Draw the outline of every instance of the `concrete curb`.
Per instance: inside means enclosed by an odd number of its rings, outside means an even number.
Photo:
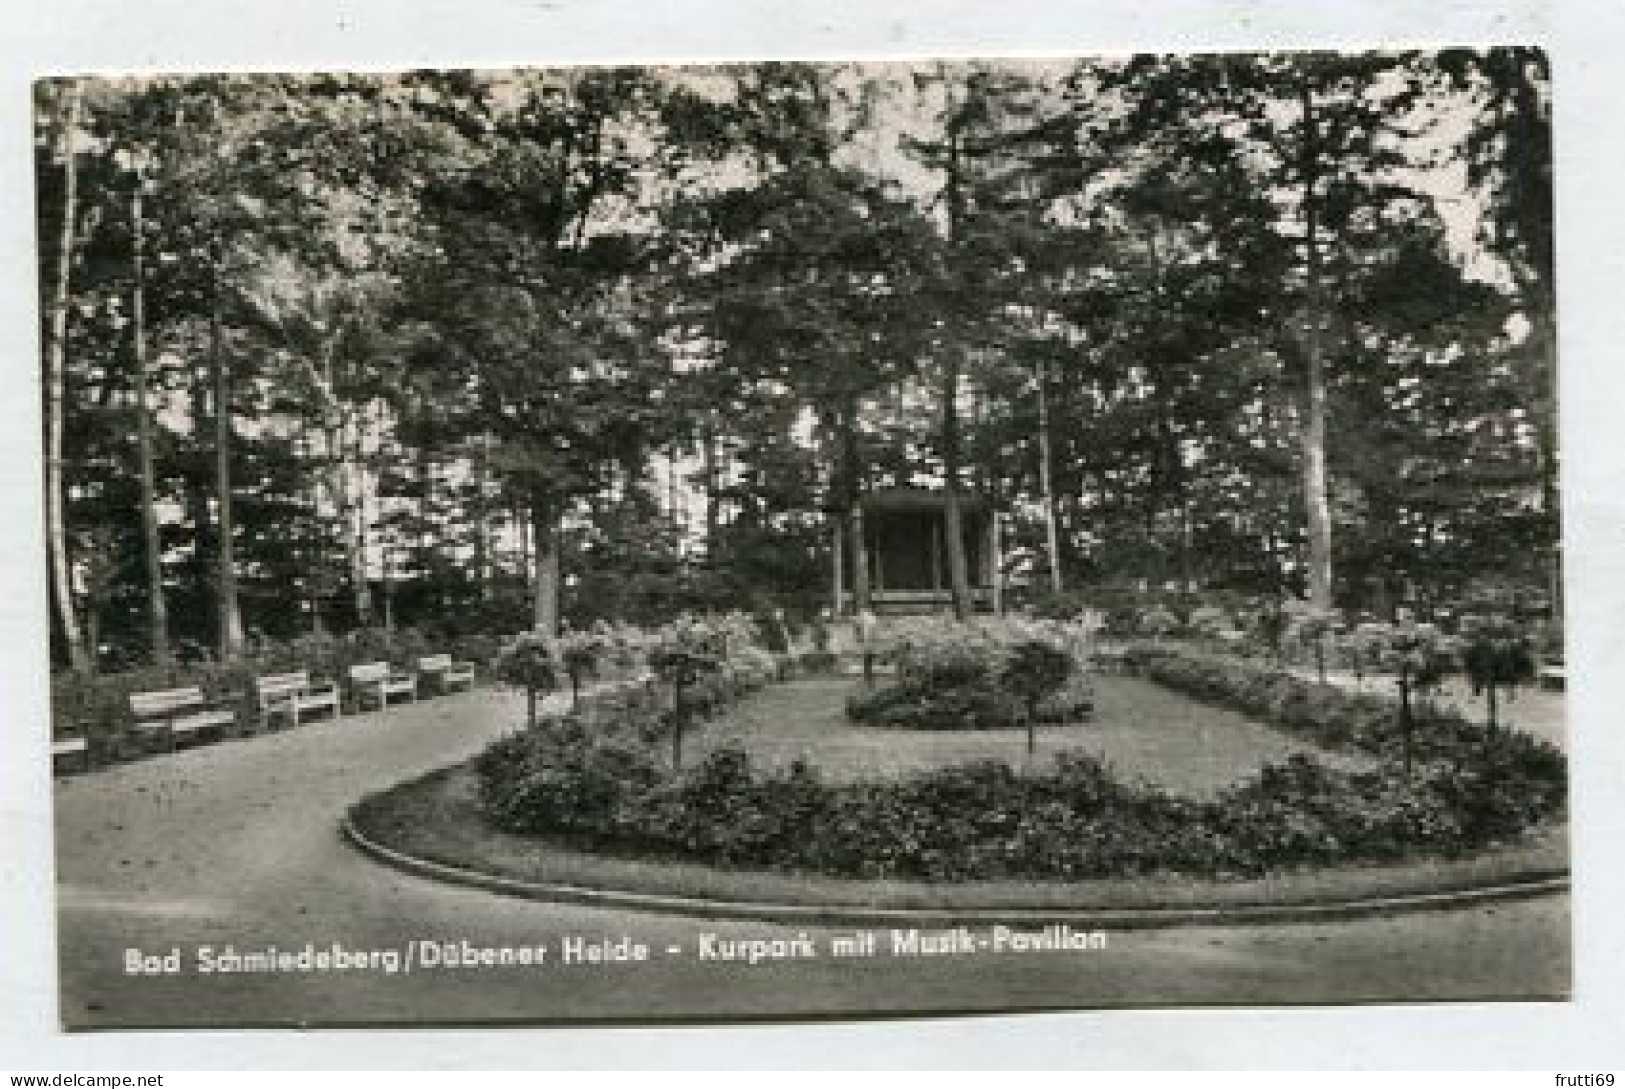
[[[381,844],[367,836],[355,823],[353,808],[340,823],[341,835],[369,858],[417,876],[523,899],[722,920],[746,920],[805,925],[854,926],[888,926],[1029,925],[1084,920],[1093,928],[1112,930],[1147,930],[1186,926],[1224,926],[1337,921],[1426,910],[1445,910],[1569,891],[1569,874],[1533,872],[1526,878],[1455,890],[1288,904],[1251,904],[1133,909],[997,908],[892,908],[857,905],[804,905],[759,901],[740,901],[647,893],[596,887],[524,881],[420,858]]]

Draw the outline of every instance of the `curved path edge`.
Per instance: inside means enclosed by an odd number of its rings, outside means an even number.
[[[1461,889],[1284,904],[1248,904],[1202,907],[1134,908],[892,908],[856,905],[814,905],[671,895],[601,887],[530,881],[424,859],[376,841],[358,827],[351,809],[339,824],[342,837],[369,858],[416,876],[524,899],[722,920],[751,920],[800,925],[876,926],[1032,925],[1086,919],[1093,928],[1138,930],[1207,925],[1214,926],[1333,921],[1388,914],[1469,907],[1497,901],[1568,892],[1571,883],[1568,873],[1535,872],[1526,877]]]

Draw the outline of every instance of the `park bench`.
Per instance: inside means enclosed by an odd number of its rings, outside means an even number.
[[[1119,645],[1100,645],[1094,649],[1092,660],[1095,669],[1101,673],[1114,673],[1119,674],[1131,672],[1132,666],[1128,649]]]
[[[131,693],[129,700],[136,733],[144,739],[160,736],[172,752],[181,737],[196,738],[211,730],[223,739],[225,727],[235,722],[235,711],[206,699],[198,686],[165,690]]]
[[[433,679],[439,692],[448,693],[458,686],[472,688],[476,678],[476,668],[473,662],[455,662],[450,654],[439,654],[418,658],[417,669],[420,676]]]
[[[66,735],[53,738],[51,748],[53,771],[75,762],[72,758],[76,757],[79,770],[89,770],[91,765],[91,756],[88,738],[83,735]]]
[[[387,707],[390,697],[397,695],[404,695],[415,702],[417,695],[417,677],[413,674],[394,671],[387,662],[380,661],[352,666],[349,671],[349,678],[356,709],[364,709],[369,696],[376,701],[379,709]]]
[[[340,696],[337,685],[329,682],[312,683],[308,672],[301,671],[257,677],[253,683],[257,712],[262,723],[269,724],[273,716],[286,715],[290,726],[299,726],[302,713],[308,710],[330,709],[334,719],[341,715]]]

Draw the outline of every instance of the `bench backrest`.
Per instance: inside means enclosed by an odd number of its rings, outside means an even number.
[[[349,674],[351,681],[359,683],[371,683],[387,679],[390,675],[390,665],[386,662],[380,661],[355,665],[349,668]]]
[[[132,712],[138,719],[168,716],[205,705],[206,701],[200,688],[195,686],[166,690],[131,693],[129,699]]]
[[[438,654],[419,658],[417,664],[420,672],[430,673],[451,670],[453,663],[451,654]]]
[[[263,676],[255,678],[255,688],[257,696],[263,701],[267,698],[299,692],[309,687],[309,673],[305,671]]]

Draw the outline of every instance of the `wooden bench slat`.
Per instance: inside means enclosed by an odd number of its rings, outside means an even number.
[[[235,710],[207,699],[199,686],[192,686],[175,689],[130,693],[129,704],[135,720],[132,727],[138,734],[150,737],[156,735],[167,739],[172,749],[179,735],[195,735],[210,729],[220,729],[223,738],[225,727],[236,722]]]
[[[407,695],[415,702],[417,698],[417,675],[394,671],[388,662],[373,662],[352,666],[349,671],[349,678],[359,706],[370,693],[375,698],[380,709],[387,707],[391,695]]]
[[[476,668],[473,662],[456,662],[449,653],[421,657],[417,662],[419,673],[436,678],[441,691],[449,691],[453,686],[462,685],[472,687],[476,677]]]
[[[331,709],[334,719],[342,715],[339,689],[335,683],[325,681],[313,683],[307,670],[287,673],[263,675],[255,678],[254,686],[259,715],[267,724],[273,715],[286,715],[293,726],[299,725],[302,712],[309,710]]]
[[[170,715],[190,707],[207,705],[201,689],[197,687],[189,687],[167,690],[131,693],[129,699],[132,712],[139,717],[148,717],[160,715]]]

